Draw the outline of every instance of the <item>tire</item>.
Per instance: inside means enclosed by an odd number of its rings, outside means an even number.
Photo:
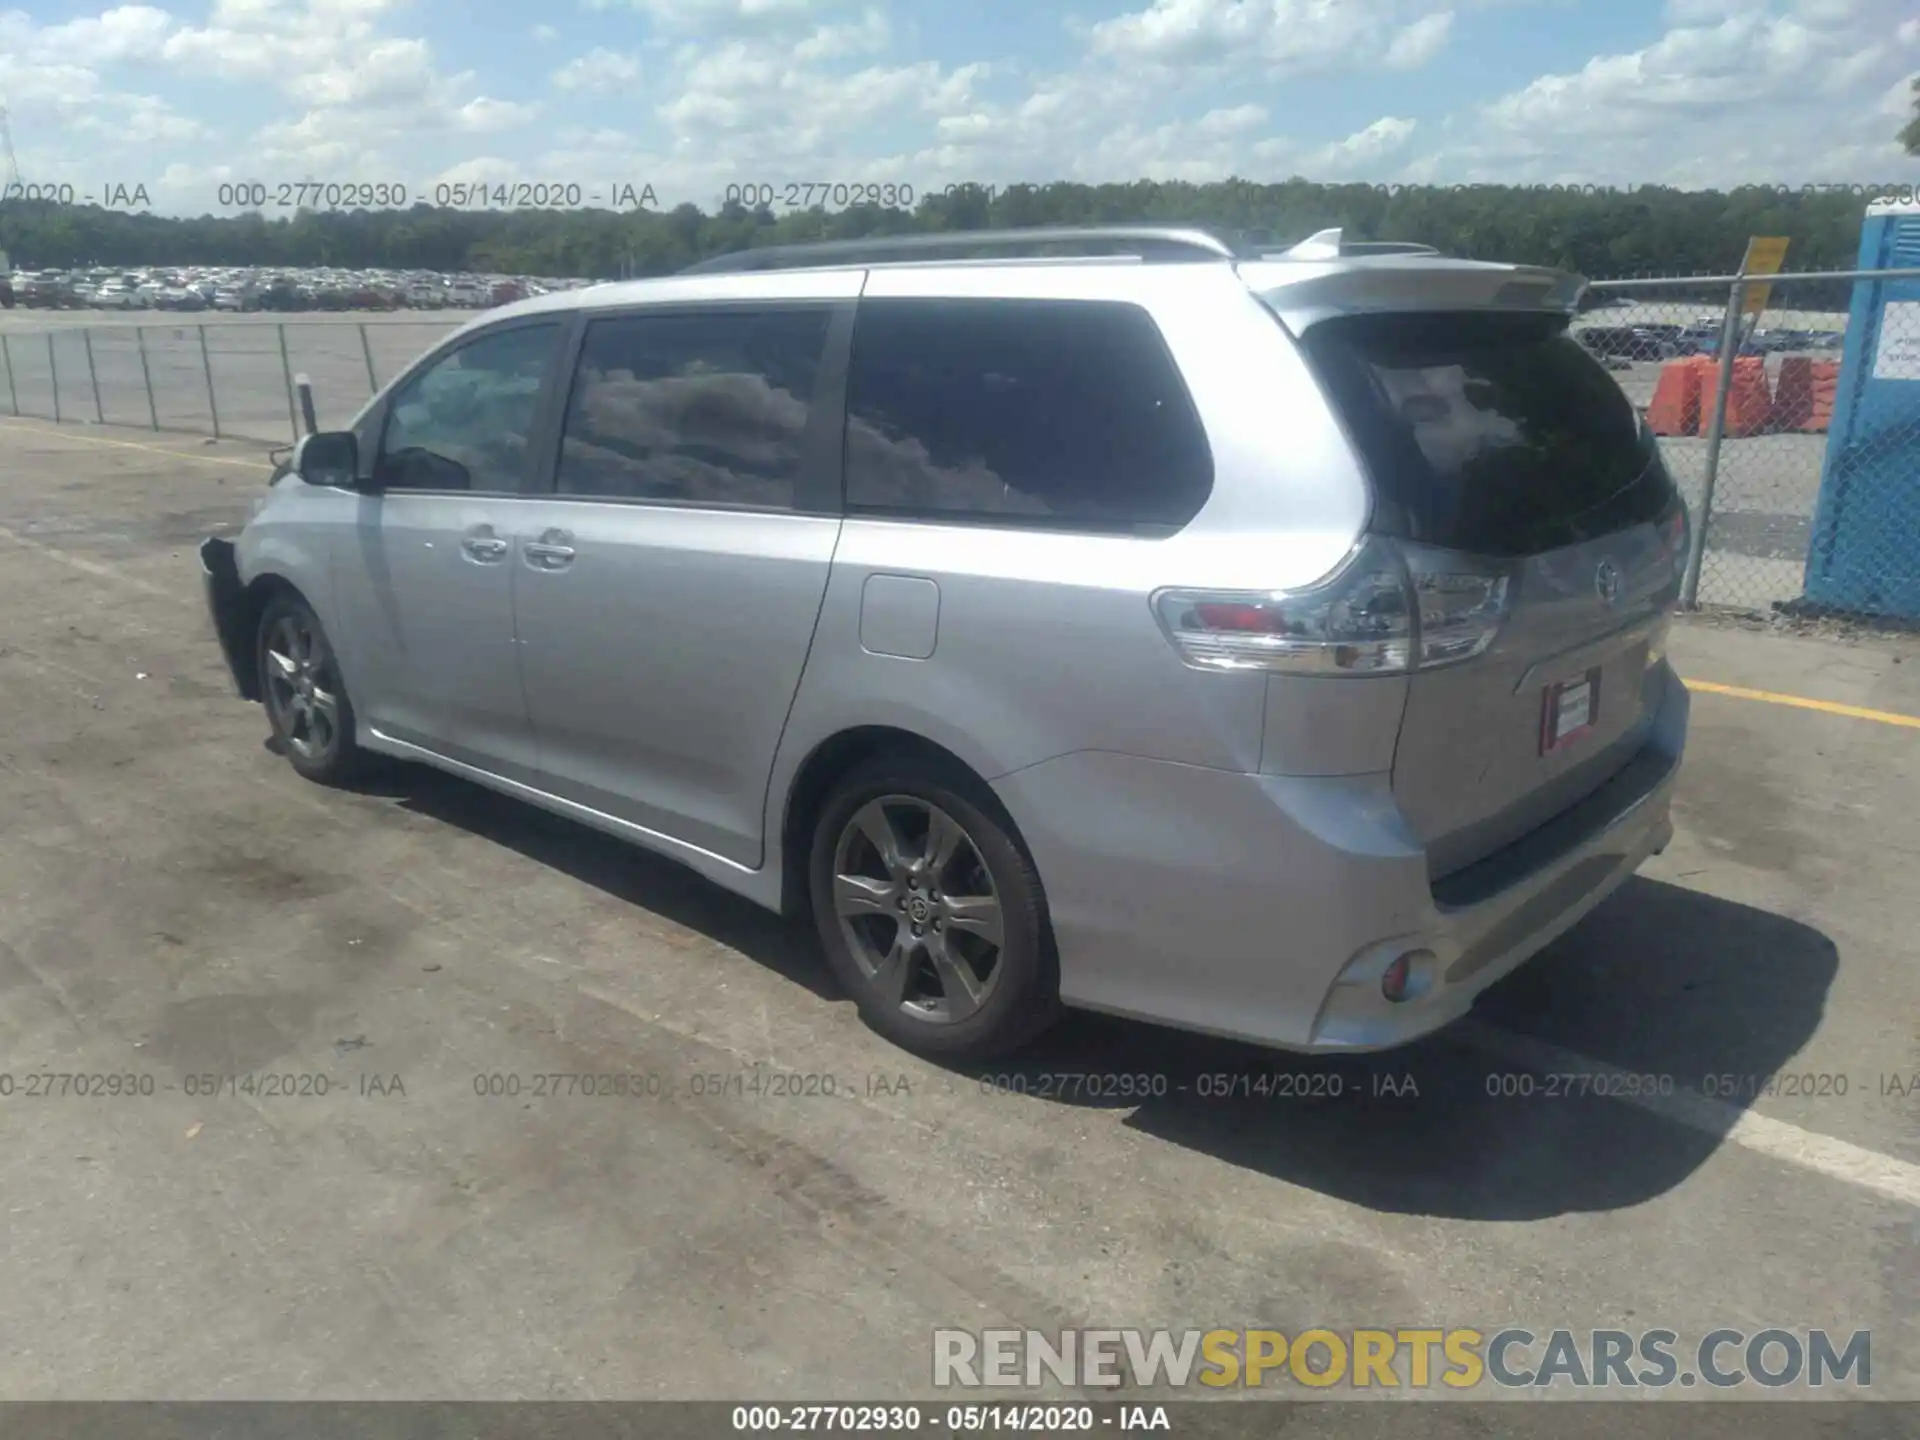
[[[337,786],[350,782],[366,769],[366,754],[356,744],[354,714],[331,643],[313,610],[299,597],[283,593],[272,598],[262,610],[256,638],[256,660],[262,702],[278,748],[298,774],[316,783]]]
[[[1038,873],[1004,812],[982,784],[955,768],[908,755],[871,760],[846,775],[820,810],[809,851],[809,893],[815,926],[831,969],[871,1027],[906,1050],[939,1060],[969,1063],[1002,1055],[1034,1039],[1058,1014],[1058,969]],[[937,839],[945,844],[946,861],[928,869],[930,846]],[[890,842],[892,864],[881,851]]]

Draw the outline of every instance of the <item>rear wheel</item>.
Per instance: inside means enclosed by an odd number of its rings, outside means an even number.
[[[355,742],[353,713],[333,650],[316,615],[305,602],[291,595],[280,595],[269,601],[261,617],[258,642],[258,667],[263,703],[277,744],[297,773],[318,783],[337,785],[350,780],[363,769],[364,755]]]
[[[1015,1049],[1043,1029],[1057,1014],[1057,980],[1038,875],[996,804],[976,781],[930,763],[902,758],[873,762],[849,774],[822,809],[811,846],[810,885],[813,914],[829,963],[872,1027],[907,1050],[951,1060],[985,1059]]]

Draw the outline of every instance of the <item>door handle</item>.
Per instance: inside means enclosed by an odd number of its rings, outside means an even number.
[[[525,543],[522,548],[529,562],[539,568],[548,569],[563,568],[574,560],[577,552],[569,542],[572,538],[567,531],[556,529],[548,529],[536,540]]]
[[[479,525],[464,533],[461,539],[461,545],[466,554],[476,560],[484,562],[496,561],[504,557],[510,548],[508,541],[495,535],[490,525]]]

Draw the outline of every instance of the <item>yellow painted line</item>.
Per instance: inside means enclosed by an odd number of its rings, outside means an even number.
[[[1711,693],[1730,697],[1811,710],[1909,728],[1920,728],[1920,717],[1793,695],[1746,688],[1684,678],[1684,683],[1690,691]]]
[[[140,450],[176,459],[202,463],[217,463],[253,469],[273,467],[268,460],[245,460],[180,451],[152,445],[77,434],[58,429],[13,423],[0,423],[0,432],[11,431],[47,435],[54,438],[92,445]]]

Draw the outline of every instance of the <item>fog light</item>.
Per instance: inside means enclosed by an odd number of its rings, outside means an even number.
[[[1399,1003],[1424,990],[1429,967],[1434,958],[1432,952],[1425,950],[1415,950],[1401,954],[1386,967],[1381,980],[1382,995],[1390,1002]]]
[[[1390,963],[1383,975],[1381,985],[1383,995],[1391,1002],[1399,1002],[1405,999],[1411,968],[1410,956],[1402,954]]]

